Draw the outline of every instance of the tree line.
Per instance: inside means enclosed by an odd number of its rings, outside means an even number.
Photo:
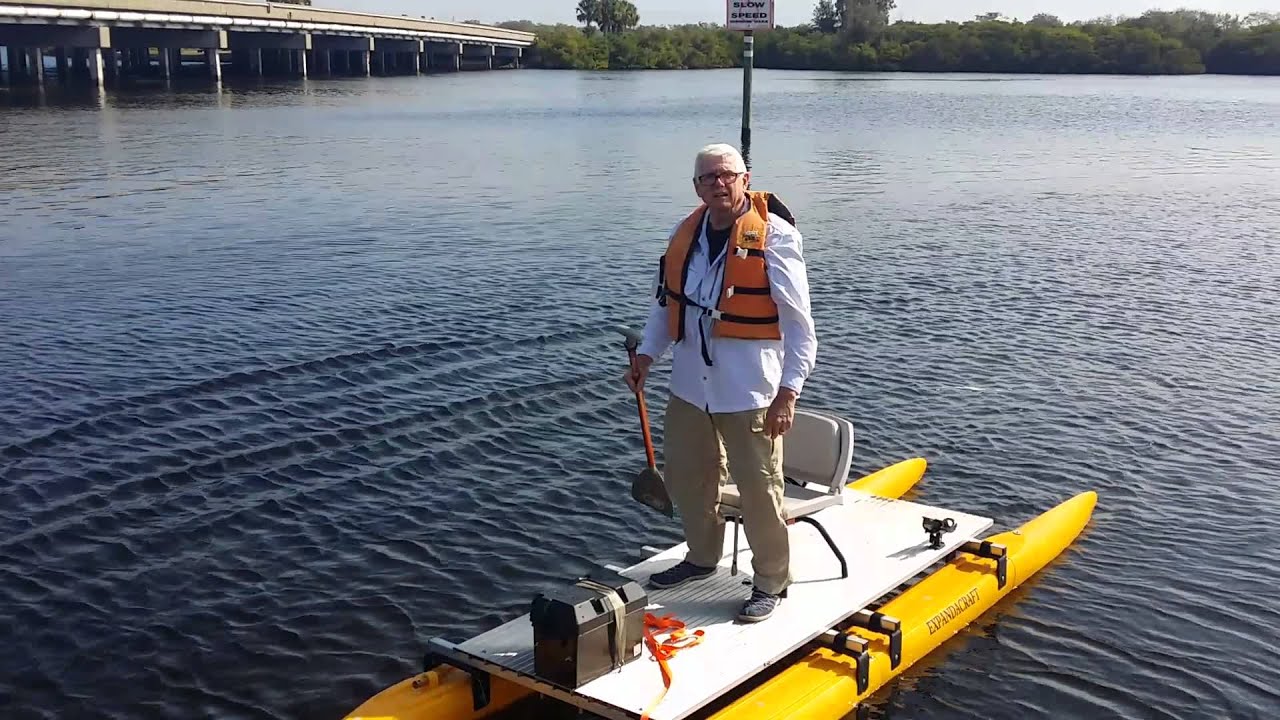
[[[888,21],[895,0],[818,0],[809,23],[755,33],[754,66],[764,68],[818,70],[950,72],[1155,74],[1196,74],[1203,73],[1280,75],[1280,13],[1256,13],[1245,16],[1189,10],[1150,11],[1133,18],[1105,17],[1069,23],[1044,13],[1023,21],[991,12],[964,22],[926,23]],[[626,0],[580,0],[577,8],[580,25],[540,25],[524,21],[505,22],[501,26],[537,32],[538,42],[525,55],[525,66],[556,69],[695,69],[737,67],[741,64],[742,35],[711,23],[675,26],[642,26],[635,6]]]

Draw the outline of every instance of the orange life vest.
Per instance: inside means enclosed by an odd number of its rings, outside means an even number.
[[[677,342],[684,338],[684,313],[691,307],[696,311],[707,311],[713,316],[712,335],[720,337],[781,340],[777,306],[771,297],[764,252],[767,235],[766,229],[771,201],[785,209],[770,193],[763,191],[747,191],[750,208],[735,221],[728,240],[720,295],[714,308],[704,308],[684,295],[684,284],[692,248],[699,238],[707,209],[704,204],[691,213],[676,230],[663,257],[658,301],[667,308],[669,336]]]

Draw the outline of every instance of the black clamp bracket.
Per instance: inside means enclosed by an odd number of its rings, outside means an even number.
[[[866,692],[869,686],[870,654],[870,641],[860,635],[850,633],[844,630],[828,630],[823,637],[828,640],[832,650],[855,659],[857,689],[860,694]],[[898,619],[876,612],[863,609],[849,618],[850,625],[888,637],[890,665],[891,669],[898,669],[902,658],[902,642],[901,623]]]
[[[853,615],[849,620],[853,625],[888,637],[891,669],[897,669],[901,661],[902,647],[902,623],[896,618],[874,611],[864,609]]]
[[[478,711],[486,707],[490,704],[492,698],[491,685],[491,679],[489,674],[484,672],[474,672],[470,672],[471,678],[473,705],[473,709]]]
[[[488,706],[492,699],[491,678],[488,673],[472,669],[465,669],[471,680],[473,710],[478,711]],[[434,652],[425,652],[423,659],[423,673],[428,672],[440,666],[449,664],[447,658]]]
[[[857,690],[860,695],[866,692],[869,686],[869,669],[870,665],[869,642],[866,638],[840,630],[829,630],[824,633],[823,638],[829,641],[831,649],[836,652],[852,658],[855,662],[855,677]]]
[[[942,534],[951,532],[955,530],[957,525],[953,518],[939,519],[924,517],[922,524],[924,529],[928,534],[931,549],[938,549],[942,547]]]
[[[961,552],[996,561],[996,568],[998,589],[1004,589],[1007,582],[1008,570],[1008,556],[1007,547],[1001,544],[983,541],[969,540],[950,554],[948,560],[954,559]]]
[[[441,665],[447,664],[445,658],[438,654],[433,652],[425,652],[423,658],[422,672],[428,672]]]

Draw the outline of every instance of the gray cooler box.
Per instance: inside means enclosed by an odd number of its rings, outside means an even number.
[[[534,630],[535,674],[544,680],[566,688],[575,689],[639,657],[642,650],[645,607],[648,603],[647,595],[636,582],[615,572],[602,570],[565,587],[540,594],[533,599],[529,616]],[[608,591],[612,591],[617,599],[610,598]]]

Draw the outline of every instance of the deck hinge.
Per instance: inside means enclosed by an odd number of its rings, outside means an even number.
[[[488,706],[491,700],[491,679],[489,674],[480,670],[470,670],[473,701],[473,710],[478,711]]]
[[[981,541],[969,540],[950,554],[949,560],[954,558],[958,553],[963,552],[985,558],[996,560],[996,566],[998,589],[1004,589],[1007,582],[1007,549],[1004,545],[987,541]]]
[[[433,652],[426,652],[423,657],[422,672],[428,672],[441,665],[446,663],[445,659],[441,656]]]
[[[485,664],[477,658],[473,659],[452,643],[437,637],[429,640],[427,645],[435,651],[428,651],[424,656],[424,663],[428,669],[439,664],[448,664],[463,670],[470,676],[473,703],[473,707],[476,712],[490,705],[492,700],[491,675],[484,669]]]
[[[822,637],[828,641],[832,650],[854,659],[856,670],[855,676],[858,694],[862,694],[866,692],[869,686],[869,670],[870,666],[869,641],[862,637],[838,630],[827,630]]]
[[[853,615],[849,621],[854,625],[887,636],[889,640],[891,668],[896,670],[901,662],[902,642],[901,622],[896,618],[864,609]]]

